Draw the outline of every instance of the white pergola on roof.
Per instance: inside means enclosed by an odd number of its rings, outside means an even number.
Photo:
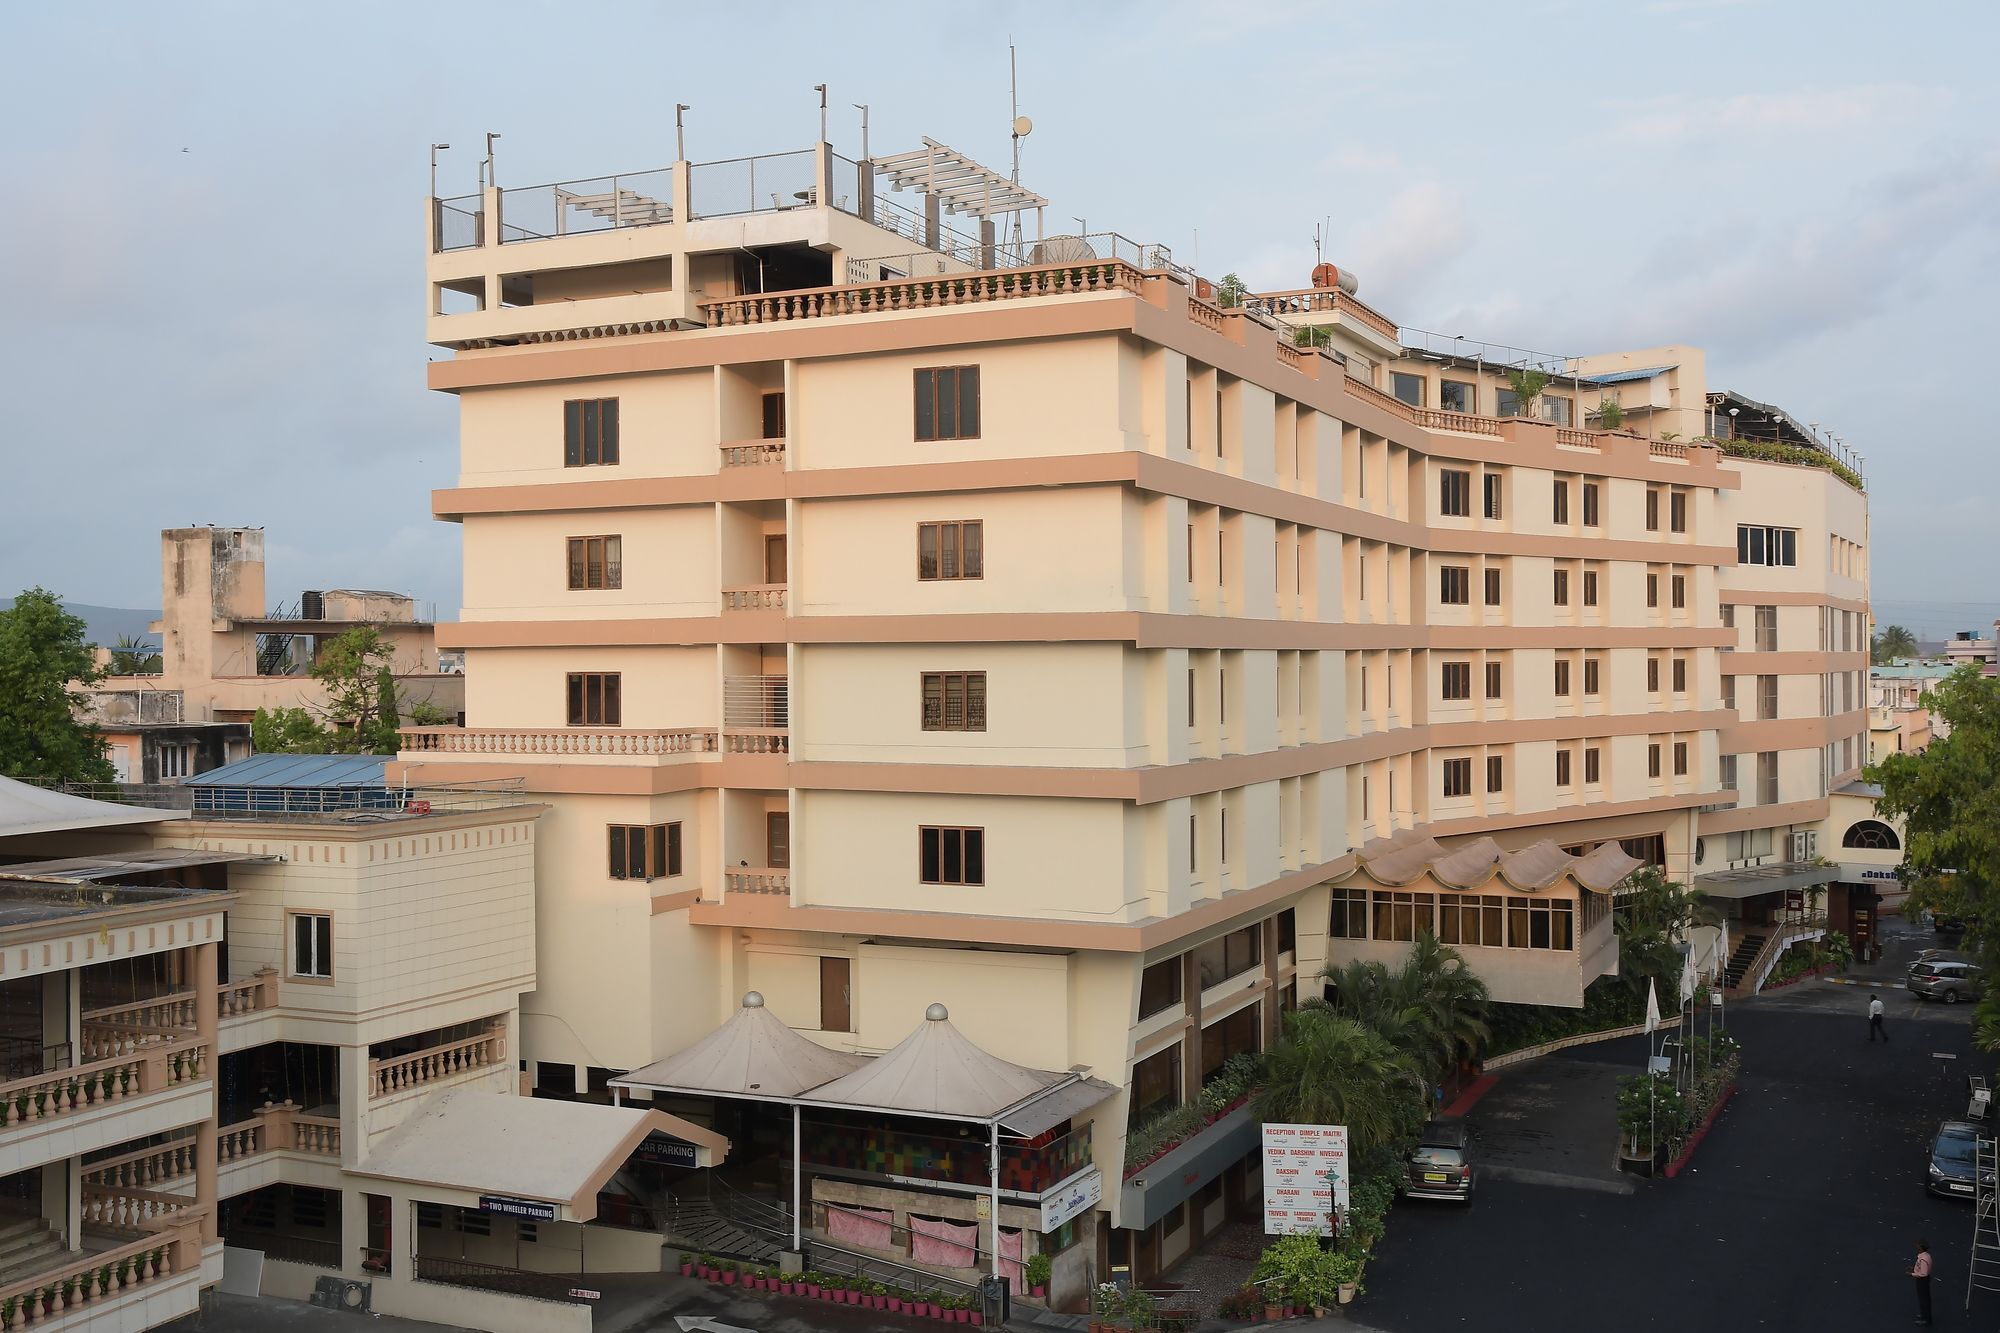
[[[887,175],[894,190],[912,188],[937,197],[949,212],[985,218],[1027,210],[1041,210],[1049,201],[953,149],[926,137],[923,148],[874,160],[877,172]]]

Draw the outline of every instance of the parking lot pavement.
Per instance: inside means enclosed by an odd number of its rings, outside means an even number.
[[[1895,1326],[1915,1317],[1907,1267],[1920,1237],[1933,1247],[1939,1327],[1990,1328],[2000,1323],[2000,1297],[1981,1296],[1968,1317],[1963,1297],[1973,1213],[1966,1203],[1928,1198],[1922,1187],[1928,1142],[1940,1120],[1963,1114],[1965,1075],[1973,1066],[1992,1077],[1990,1057],[1971,1058],[1967,1007],[1889,1001],[1889,1044],[1866,1041],[1866,990],[1810,982],[1730,1007],[1726,1022],[1745,1045],[1745,1070],[1737,1093],[1683,1174],[1673,1180],[1633,1181],[1629,1196],[1524,1178],[1488,1177],[1471,1207],[1407,1202],[1397,1207],[1353,1314],[1358,1320],[1397,1333],[1457,1328],[1544,1330],[1599,1322],[1624,1328],[1861,1329]],[[1610,1077],[1525,1066],[1508,1073],[1473,1115],[1508,1106],[1505,1084],[1521,1077],[1546,1086],[1511,1104],[1532,1112],[1538,1098],[1601,1098],[1596,1116],[1551,1107],[1549,1121],[1580,1137],[1595,1123],[1604,1137],[1581,1158],[1610,1149],[1612,1109],[1607,1088],[1642,1063],[1635,1042],[1566,1052],[1561,1064],[1598,1064]]]

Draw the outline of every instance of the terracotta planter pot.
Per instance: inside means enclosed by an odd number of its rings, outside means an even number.
[[[983,1312],[975,1310],[970,1312],[970,1317],[969,1322],[975,1326],[983,1326],[984,1320]]]
[[[794,1295],[796,1283],[786,1281],[780,1281],[778,1288],[780,1294],[787,1295]]]
[[[705,1281],[713,1280],[716,1271],[705,1265],[699,1265],[696,1270],[699,1277]]]
[[[1031,1295],[1036,1299],[1045,1299],[1046,1286],[1036,1286],[1031,1289]]]
[[[691,1275],[694,1271],[694,1265],[690,1263],[679,1264],[679,1275],[685,1278]]]
[[[816,1284],[809,1284],[802,1284],[803,1293],[810,1298],[816,1299],[820,1296],[821,1288]]]
[[[1283,1317],[1282,1306],[1274,1303],[1267,1303],[1263,1310],[1267,1321],[1274,1321]]]
[[[904,1302],[899,1297],[887,1297],[887,1307],[890,1311],[899,1313],[903,1311],[904,1307]]]
[[[732,1271],[725,1270],[721,1274],[721,1280],[724,1286],[735,1286],[739,1274]]]

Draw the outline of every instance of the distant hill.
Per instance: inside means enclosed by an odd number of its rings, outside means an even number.
[[[112,647],[122,635],[138,638],[157,646],[157,637],[150,634],[148,625],[162,614],[157,610],[107,607],[68,602],[65,608],[86,621],[88,640],[100,646]],[[0,597],[0,609],[10,609],[15,599],[11,597]]]

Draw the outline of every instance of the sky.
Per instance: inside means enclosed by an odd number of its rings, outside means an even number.
[[[83,603],[158,607],[158,529],[204,523],[265,527],[272,602],[329,585],[398,589],[456,615],[459,531],[429,518],[429,492],[456,477],[455,400],[425,390],[423,210],[429,143],[445,141],[440,194],[471,192],[484,132],[498,132],[498,181],[509,187],[664,167],[673,160],[673,104],[685,102],[690,160],[804,149],[817,137],[818,82],[830,84],[835,149],[858,157],[861,102],[877,156],[937,139],[1004,170],[1009,159],[1008,37],[1018,44],[1020,107],[1036,124],[1023,149],[1023,183],[1052,200],[1050,230],[1115,230],[1260,289],[1306,286],[1319,225],[1329,259],[1359,275],[1363,298],[1406,326],[1562,354],[1691,343],[1707,347],[1710,380],[1830,428],[1868,457],[1878,617],[1936,637],[2000,615],[2000,458],[1979,303],[2000,294],[2000,81],[1991,77],[2000,6],[1934,0],[1920,23],[1829,0],[1519,0],[1515,3],[985,3],[976,5],[384,4],[207,4],[2,7],[0,286],[0,590],[41,584]]]

